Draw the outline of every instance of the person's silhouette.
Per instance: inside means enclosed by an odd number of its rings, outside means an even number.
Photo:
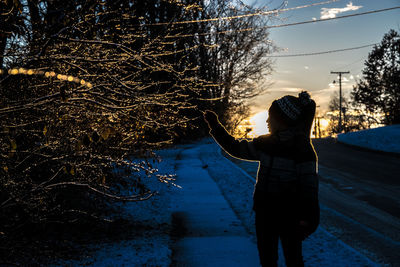
[[[228,153],[234,157],[246,160],[259,161],[259,166],[253,198],[257,239],[260,261],[262,266],[277,266],[278,254],[278,241],[281,240],[286,263],[287,266],[304,266],[302,254],[302,241],[317,229],[319,222],[318,182],[317,167],[317,157],[310,139],[310,133],[315,113],[316,104],[304,90],[298,97],[288,95],[274,101],[269,109],[268,124],[270,134],[260,136],[250,141],[244,140],[237,140],[229,134],[219,122],[216,113],[207,110],[203,115],[210,128],[210,133],[221,147]]]

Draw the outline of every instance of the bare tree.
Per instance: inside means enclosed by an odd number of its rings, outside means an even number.
[[[193,113],[188,115],[183,111],[196,108],[191,102],[189,92],[202,90],[202,83],[193,78],[193,71],[188,67],[183,69],[179,63],[187,57],[190,47],[181,50],[169,49],[171,45],[165,40],[168,30],[147,39],[147,29],[136,26],[141,17],[135,14],[136,10],[125,10],[119,5],[111,7],[100,1],[65,2],[61,1],[26,1],[22,13],[15,13],[27,26],[24,32],[11,32],[6,38],[7,46],[3,53],[8,69],[3,71],[0,80],[0,158],[0,216],[5,236],[21,224],[44,224],[49,221],[70,222],[85,220],[89,217],[100,218],[111,201],[137,201],[146,199],[153,195],[141,182],[145,177],[150,176],[168,184],[174,177],[158,173],[151,163],[151,158],[157,159],[152,150],[172,143],[178,130],[184,132],[194,118]],[[124,169],[116,176],[114,169]],[[143,160],[129,161],[130,156]],[[174,55],[174,60],[165,59]],[[45,9],[39,10],[45,4]]]
[[[379,124],[377,117],[372,114],[367,112],[354,102],[349,99],[350,98],[342,95],[342,120],[343,124],[342,127],[344,132],[348,132],[366,129],[370,128],[373,125]],[[329,105],[329,112],[326,114],[329,119],[328,132],[333,133],[339,133],[339,93],[335,92],[331,97]]]
[[[203,41],[215,46],[200,54],[205,58],[209,58],[209,63],[205,66],[208,70],[207,74],[207,78],[212,80],[219,86],[215,86],[210,89],[210,96],[213,98],[220,98],[220,101],[216,101],[215,108],[221,114],[223,118],[228,124],[229,128],[234,129],[236,119],[232,121],[232,114],[241,113],[240,120],[248,116],[248,112],[242,113],[242,111],[249,110],[242,108],[246,101],[259,94],[265,89],[260,82],[266,75],[270,74],[272,67],[272,61],[266,56],[273,52],[276,48],[269,38],[268,23],[272,20],[271,16],[246,16],[246,14],[260,14],[266,8],[256,8],[246,5],[241,1],[216,0],[218,1],[209,1],[209,3],[205,8],[209,17],[223,17],[231,19],[219,20],[208,25],[209,31],[213,33],[204,37]]]
[[[158,160],[153,150],[172,143],[198,130],[204,108],[213,108],[227,114],[234,111],[243,116],[247,111],[243,101],[256,95],[262,89],[256,86],[261,78],[271,70],[271,63],[265,56],[273,50],[266,26],[269,20],[266,16],[248,16],[232,19],[214,19],[249,14],[259,11],[238,1],[217,0],[209,1],[196,0],[178,1],[153,0],[149,1],[72,1],[29,0],[25,1],[8,1],[5,7],[1,6],[0,23],[9,27],[0,29],[2,69],[0,75],[0,216],[3,236],[9,236],[18,226],[43,225],[49,222],[65,223],[105,218],[104,213],[113,201],[138,201],[147,199],[153,195],[141,182],[148,176],[167,183],[173,182],[173,176],[159,173],[152,165],[152,160]],[[115,174],[116,169],[125,170]],[[230,125],[236,125],[232,119]]]

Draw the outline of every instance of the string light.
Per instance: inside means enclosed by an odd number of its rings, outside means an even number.
[[[92,88],[93,86],[91,83],[79,78],[74,76],[56,73],[53,71],[45,71],[32,69],[18,68],[12,68],[14,69],[10,69],[6,70],[0,69],[0,75],[6,74],[7,73],[10,75],[30,75],[28,76],[34,75],[43,76],[47,78],[54,77],[59,80],[64,81],[71,82],[79,84],[88,88]]]

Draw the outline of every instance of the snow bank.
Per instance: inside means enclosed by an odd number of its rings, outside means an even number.
[[[339,142],[360,147],[374,150],[387,152],[396,153],[400,154],[400,125],[391,125],[393,126],[388,126],[371,129],[348,133],[343,134],[339,134],[337,138]]]

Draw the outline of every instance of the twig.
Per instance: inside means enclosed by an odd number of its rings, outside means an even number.
[[[56,187],[59,187],[74,186],[86,188],[96,193],[109,198],[120,201],[141,201],[149,199],[150,197],[154,195],[154,193],[148,193],[147,196],[143,197],[146,194],[129,196],[128,197],[113,195],[115,194],[110,194],[106,192],[102,192],[99,190],[93,187],[88,184],[84,184],[75,182],[61,182],[63,183],[59,183],[46,186],[44,189],[52,189]]]

